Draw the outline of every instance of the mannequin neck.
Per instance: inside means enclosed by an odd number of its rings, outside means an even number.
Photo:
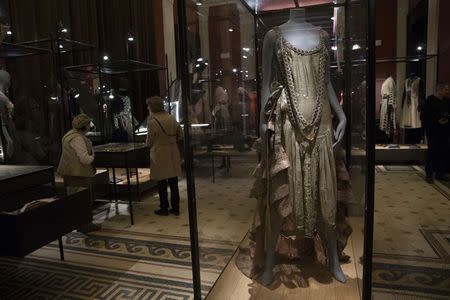
[[[291,9],[290,12],[290,16],[289,21],[297,23],[304,23],[306,19],[306,12],[304,8],[298,8],[294,9]]]

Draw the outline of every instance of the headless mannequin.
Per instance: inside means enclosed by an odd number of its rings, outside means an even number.
[[[279,26],[281,33],[287,41],[295,47],[304,50],[311,50],[316,48],[320,41],[320,30],[313,25],[305,22],[305,9],[292,9],[290,12],[290,17],[289,21]],[[271,30],[265,35],[263,46],[263,73],[262,96],[262,107],[265,107],[270,95],[270,84],[273,77],[272,63],[273,57],[276,47],[276,32]],[[272,234],[270,244],[265,255],[265,267],[264,272],[261,277],[261,283],[267,285],[272,282],[273,270],[275,263],[275,257],[276,245],[282,224],[282,220],[275,206],[270,213]],[[335,228],[320,228],[321,234],[326,235],[321,238],[326,242],[330,273],[340,282],[345,282],[346,279],[340,266],[337,250],[337,242]],[[339,121],[337,128],[334,135],[336,141],[333,146],[342,141],[345,132],[346,124],[346,118],[332,85],[329,82],[327,87],[330,104]],[[261,135],[264,139],[267,126],[263,109],[261,115]]]
[[[7,96],[6,97],[6,92],[9,88],[10,84],[10,77],[9,73],[3,70],[0,70],[0,111],[1,127],[2,133],[6,140],[6,151],[7,157],[12,157],[14,150],[13,142],[10,134],[8,130],[8,124],[13,116],[14,106]]]

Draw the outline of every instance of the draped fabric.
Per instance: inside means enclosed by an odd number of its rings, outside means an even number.
[[[254,276],[263,268],[264,250],[268,242],[268,233],[271,229],[269,212],[274,206],[283,221],[282,229],[278,239],[277,254],[290,258],[301,258],[307,248],[308,241],[313,241],[316,257],[324,263],[326,259],[319,233],[323,227],[336,228],[336,212],[337,192],[336,169],[332,144],[332,118],[327,87],[329,79],[327,33],[321,32],[320,41],[316,49],[309,51],[296,48],[283,38],[282,33],[276,29],[277,40],[274,55],[273,68],[274,78],[272,84],[272,93],[265,110],[268,120],[268,134],[262,139],[267,141],[268,149],[263,145],[258,146],[263,155],[254,173],[256,180],[250,195],[258,199],[258,206],[255,214],[253,226],[249,231],[249,247],[242,247],[236,263],[243,273],[250,277]]]
[[[407,78],[405,82],[405,87],[401,109],[401,113],[400,128],[421,128],[422,126],[419,113],[420,92],[421,80],[419,77],[414,77],[412,78]]]

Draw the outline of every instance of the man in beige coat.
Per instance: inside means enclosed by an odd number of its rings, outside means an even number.
[[[163,100],[157,96],[147,99],[148,108],[151,113],[148,124],[147,145],[150,147],[151,179],[158,181],[158,186],[160,201],[160,209],[155,211],[155,214],[166,216],[170,213],[179,216],[179,199],[178,178],[181,174],[181,160],[177,142],[182,138],[182,130],[180,125],[173,116],[165,112]],[[168,184],[171,192],[171,209],[169,210],[168,196],[167,189]]]

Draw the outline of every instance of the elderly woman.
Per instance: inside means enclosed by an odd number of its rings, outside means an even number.
[[[155,211],[156,215],[166,216],[170,213],[179,216],[179,199],[178,178],[181,174],[181,161],[177,141],[182,138],[182,131],[180,125],[173,116],[165,112],[162,98],[155,96],[147,99],[148,108],[151,114],[148,124],[147,144],[150,149],[151,173],[151,178],[158,181],[158,186],[160,202],[160,209]],[[171,208],[169,211],[167,185],[169,185],[171,193]]]
[[[92,164],[94,158],[94,154],[92,150],[92,142],[85,136],[90,130],[90,118],[84,114],[79,114],[73,119],[72,124],[73,129],[66,133],[62,139],[62,153],[57,173],[61,175],[64,178],[66,185],[70,186],[71,177],[91,177],[95,175],[95,170]]]
[[[94,154],[91,141],[86,136],[87,132],[89,132],[91,128],[91,121],[89,117],[83,113],[74,117],[72,124],[73,129],[66,133],[62,139],[62,153],[57,171],[57,173],[63,177],[64,183],[68,190],[76,192],[81,187],[86,187],[90,189],[91,195],[91,200],[93,200],[92,188],[90,179],[95,176],[95,169],[92,164],[94,158]],[[92,223],[88,223],[78,230],[84,232],[95,231],[100,229],[100,226]]]

